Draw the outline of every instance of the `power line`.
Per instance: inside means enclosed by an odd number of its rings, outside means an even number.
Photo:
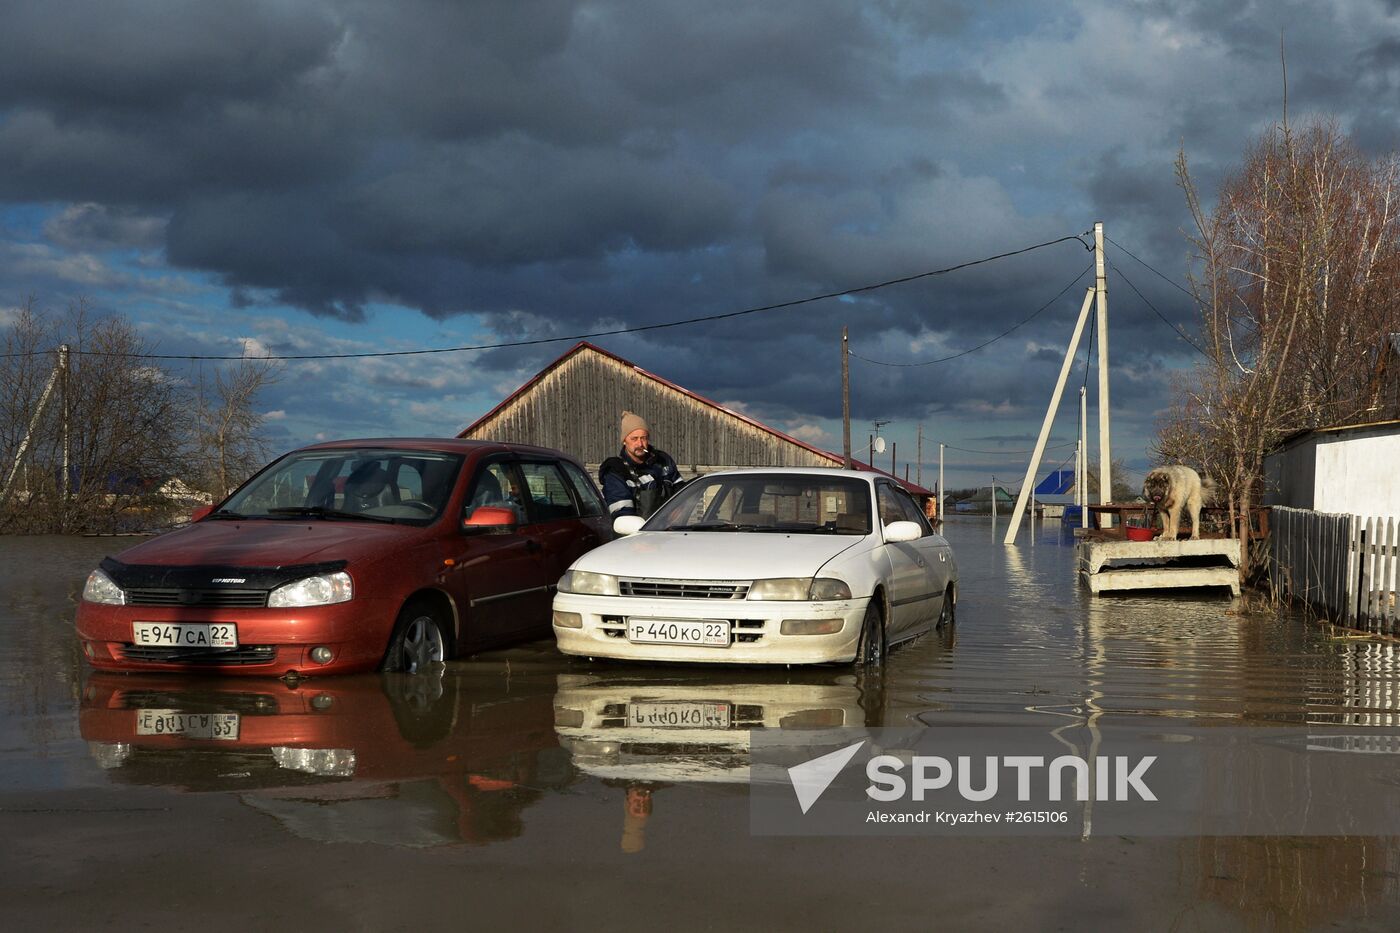
[[[1016,451],[1010,451],[1002,450],[994,451],[963,448],[948,444],[944,444],[945,449],[971,453],[991,455],[1004,455],[1024,456],[1034,454],[1034,450]],[[1045,450],[1061,449],[1074,446],[1073,442],[1062,444],[1046,447]]]
[[[1194,301],[1196,297],[1193,293],[1158,270],[1115,241],[1105,234],[1105,239],[1114,246],[1174,287],[1181,291]]]
[[[927,361],[907,363],[879,361],[861,356],[853,351],[848,351],[850,356],[871,364],[895,367],[917,367],[950,361],[971,354],[1004,338],[1032,320],[1056,302],[1088,273],[1094,267],[1090,265],[1063,288],[1051,299],[1027,317],[1000,334],[974,347],[946,357]]]
[[[942,275],[1069,241],[1084,242],[1079,234],[1065,236],[1052,240],[935,270],[927,271],[871,284],[735,311],[668,322],[615,329],[576,335],[454,347],[356,353],[257,356],[250,359],[290,361],[375,358],[462,352],[520,347],[648,331],[732,318],[740,316],[789,308],[824,300],[864,293],[925,278]],[[150,359],[187,360],[238,360],[250,358],[245,355],[234,356],[134,353],[88,350],[73,350],[76,354]]]
[[[1205,358],[1209,360],[1210,356],[1183,331],[1162,314],[1141,292],[1122,271],[1115,266],[1112,270],[1118,277],[1122,278],[1144,303],[1175,333]]]

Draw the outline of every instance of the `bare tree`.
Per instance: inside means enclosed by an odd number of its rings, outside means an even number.
[[[267,461],[268,450],[261,434],[265,419],[256,407],[257,398],[263,389],[277,381],[281,372],[273,361],[251,357],[216,372],[211,381],[200,374],[194,388],[196,420],[192,436],[195,486],[213,496],[214,501],[220,500]]]
[[[1292,431],[1377,416],[1377,377],[1386,336],[1400,327],[1400,221],[1397,217],[1397,160],[1367,161],[1331,122],[1316,122],[1295,133],[1286,123],[1265,134],[1247,153],[1241,169],[1223,184],[1217,205],[1209,212],[1202,206],[1183,152],[1177,159],[1177,176],[1193,220],[1192,242],[1197,263],[1191,282],[1200,312],[1203,362],[1179,384],[1171,413],[1159,427],[1156,452],[1165,459],[1195,464],[1218,481],[1241,537],[1248,537],[1250,507],[1260,500],[1264,454]]]
[[[14,463],[19,438],[34,423],[35,430],[27,453],[23,495],[11,495],[0,515],[0,527],[16,532],[73,532],[112,529],[128,518],[143,516],[148,523],[169,506],[159,494],[160,484],[185,470],[182,437],[184,422],[180,386],[163,370],[142,362],[150,348],[125,318],[94,316],[84,302],[73,303],[62,316],[35,308],[31,300],[5,335],[5,347],[19,349],[24,355],[7,357],[0,371],[0,388],[7,402],[0,419],[7,468]],[[67,369],[63,371],[58,399],[35,421],[40,393],[55,365],[53,350],[61,343],[71,348]]]

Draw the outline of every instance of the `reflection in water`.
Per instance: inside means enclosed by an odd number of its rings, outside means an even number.
[[[555,740],[552,713],[553,679],[451,670],[438,676],[391,675],[333,678],[290,685],[275,680],[93,674],[84,692],[78,722],[94,759],[114,783],[167,786],[186,791],[235,791],[249,806],[272,816],[298,836],[324,842],[371,842],[408,847],[503,840],[521,834],[521,812],[541,798],[545,790],[564,787],[573,775]]]
[[[645,829],[661,789],[683,782],[747,783],[786,780],[783,773],[754,772],[750,762],[750,730],[763,729],[790,736],[794,745],[818,749],[850,742],[850,727],[878,726],[883,720],[884,693],[881,677],[860,677],[838,667],[799,671],[655,669],[601,666],[591,674],[558,674],[553,716],[560,743],[579,771],[625,790],[621,848],[630,854],[644,849]]]
[[[314,678],[291,688],[278,681],[98,675],[85,669],[72,630],[73,601],[89,568],[117,542],[85,539],[0,539],[0,606],[8,642],[0,666],[0,776],[34,794],[103,785],[149,785],[187,794],[234,794],[254,820],[272,819],[301,838],[424,847],[487,842],[521,836],[538,850],[555,842],[544,827],[582,824],[599,797],[622,850],[641,851],[652,831],[648,859],[691,857],[695,845],[739,872],[759,873],[774,849],[763,840],[728,833],[746,802],[742,782],[769,778],[751,773],[745,743],[749,726],[805,736],[852,726],[1038,726],[1084,743],[1085,726],[1161,724],[1345,725],[1360,730],[1400,726],[1400,646],[1284,617],[1249,615],[1238,599],[1191,593],[1092,597],[1075,579],[1073,538],[1052,521],[1024,530],[1017,547],[1004,547],[986,518],[950,516],[943,525],[962,570],[957,627],[895,650],[880,684],[864,683],[844,667],[787,670],[658,668],[566,661],[545,644],[517,650],[513,672],[500,658],[451,663],[441,678]],[[1135,865],[1144,893],[1122,896],[1144,914],[1163,904],[1162,925],[1302,928],[1386,917],[1400,912],[1400,851],[1390,839],[1247,839],[1111,840],[1100,837],[1072,845],[1081,876],[1052,894],[1045,883],[1025,887],[1029,899],[1092,912],[1121,864]],[[930,847],[957,861],[993,857],[1008,871],[1036,873],[1048,848],[1018,840],[942,840]],[[694,834],[682,857],[655,831],[658,818]]]

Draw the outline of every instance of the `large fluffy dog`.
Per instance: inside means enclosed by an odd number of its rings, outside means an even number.
[[[1194,469],[1180,464],[1156,468],[1147,474],[1143,489],[1145,498],[1157,510],[1162,522],[1162,540],[1174,540],[1178,539],[1182,508],[1186,508],[1191,520],[1191,540],[1199,539],[1200,512],[1203,502],[1210,497],[1213,487],[1209,480],[1203,481]]]

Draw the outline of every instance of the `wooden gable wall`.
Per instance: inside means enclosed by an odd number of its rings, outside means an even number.
[[[674,456],[683,475],[733,467],[762,466],[839,466],[839,460],[826,457],[751,424],[586,346],[569,356],[463,437],[540,445],[571,453],[592,469],[620,450],[619,428],[622,410],[632,410],[647,419],[654,445]]]

